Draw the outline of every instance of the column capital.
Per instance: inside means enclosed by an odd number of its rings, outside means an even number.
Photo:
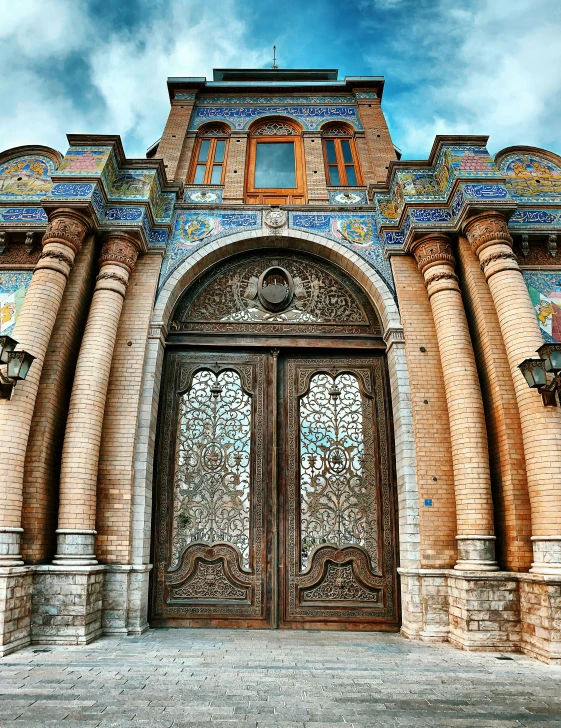
[[[455,259],[452,252],[451,241],[449,237],[442,233],[432,233],[421,238],[413,243],[412,251],[420,271],[423,275],[432,267],[437,266],[446,265],[454,269],[455,265]]]
[[[110,264],[118,266],[126,270],[127,276],[131,274],[141,249],[141,244],[136,238],[128,233],[119,231],[106,234],[103,240],[99,262],[101,270],[105,266]]]
[[[512,238],[508,229],[508,224],[506,218],[501,212],[495,211],[487,211],[478,214],[466,220],[463,225],[463,230],[474,252],[478,255],[486,248],[495,244],[505,244],[512,248],[513,244]]]
[[[42,243],[43,249],[49,244],[56,243],[70,248],[75,256],[79,251],[86,234],[91,230],[91,221],[81,212],[71,208],[60,208],[53,211],[50,215],[46,231],[43,237]]]

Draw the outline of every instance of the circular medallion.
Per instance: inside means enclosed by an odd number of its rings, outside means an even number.
[[[274,312],[279,312],[287,308],[291,302],[294,291],[294,285],[291,275],[283,268],[275,266],[264,271],[259,278],[258,287],[258,294],[261,304],[268,310]]]
[[[202,456],[202,465],[208,470],[215,471],[221,468],[224,458],[222,449],[218,443],[210,443],[203,449]]]
[[[328,451],[327,461],[331,470],[336,473],[340,473],[346,470],[348,461],[347,454],[342,447],[335,445]]]
[[[287,215],[286,211],[277,208],[273,208],[268,210],[264,213],[264,218],[265,222],[269,227],[274,228],[279,228],[283,227],[286,223]]]
[[[351,218],[341,223],[340,228],[341,234],[351,243],[357,245],[365,245],[373,242],[374,232],[372,224],[369,222],[359,218]]]

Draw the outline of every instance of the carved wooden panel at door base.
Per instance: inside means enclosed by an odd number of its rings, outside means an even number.
[[[283,622],[285,626],[296,627],[314,623],[325,626],[395,629],[398,623],[398,615],[393,507],[394,503],[388,408],[384,386],[386,375],[382,358],[289,359],[286,366],[286,446],[284,475],[283,506],[286,516],[284,536]]]
[[[168,355],[161,406],[160,433],[158,452],[154,558],[153,623],[177,619],[190,624],[240,623],[245,626],[267,626],[269,618],[268,594],[270,577],[268,567],[266,513],[267,464],[266,401],[266,356],[234,353],[228,355],[174,352]]]

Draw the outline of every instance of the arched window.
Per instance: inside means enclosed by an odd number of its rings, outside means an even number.
[[[326,170],[327,184],[333,186],[356,186],[362,184],[352,129],[343,124],[330,124],[322,129],[322,135],[324,155]]]
[[[229,132],[229,127],[219,124],[211,124],[200,129],[197,140],[192,171],[189,178],[191,184],[223,184]]]
[[[305,186],[301,129],[292,121],[278,118],[260,121],[252,126],[250,133],[246,180],[246,202],[256,204],[305,204]]]

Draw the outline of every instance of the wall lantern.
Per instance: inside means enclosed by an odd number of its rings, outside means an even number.
[[[0,399],[11,399],[15,385],[19,381],[24,380],[35,357],[23,350],[15,351],[18,342],[14,339],[8,336],[0,336],[0,364],[6,365],[6,375],[0,369]]]
[[[539,359],[526,359],[518,366],[524,376],[529,387],[538,389],[542,396],[542,399],[545,406],[557,406],[557,397],[561,403],[561,344],[543,344],[537,351],[540,357]]]

